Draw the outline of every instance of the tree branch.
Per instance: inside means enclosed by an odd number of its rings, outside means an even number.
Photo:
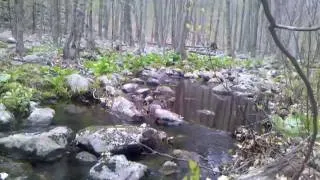
[[[268,2],[267,0],[261,0],[265,13],[266,17],[270,23],[269,30],[275,43],[278,47],[287,57],[293,65],[295,69],[304,83],[306,87],[311,106],[311,110],[313,115],[313,133],[311,137],[307,152],[305,157],[304,162],[301,168],[293,178],[294,179],[299,179],[299,177],[304,169],[305,164],[309,161],[315,142],[318,131],[318,124],[317,120],[318,114],[318,110],[317,103],[314,96],[313,90],[309,81],[296,59],[284,46],[280,40],[275,30],[275,28],[286,29],[286,30],[297,31],[313,31],[320,30],[320,27],[316,28],[300,28],[288,26],[277,25],[276,22],[271,13]]]

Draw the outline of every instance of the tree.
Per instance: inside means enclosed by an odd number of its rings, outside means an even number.
[[[232,41],[231,43],[232,35],[232,28],[230,15],[230,11],[231,5],[230,0],[226,0],[225,3],[226,1],[226,23],[227,39],[227,55],[229,56],[233,56]]]
[[[15,17],[15,36],[17,41],[16,46],[16,52],[21,58],[24,54],[24,40],[23,36],[24,32],[24,0],[16,0],[14,1]]]
[[[304,73],[297,60],[284,46],[282,42],[280,40],[276,31],[276,29],[283,29],[291,31],[316,31],[320,30],[320,26],[314,27],[303,28],[290,26],[286,26],[278,24],[276,22],[270,11],[269,4],[267,0],[261,0],[265,13],[266,16],[270,24],[269,26],[269,30],[274,41],[277,46],[281,51],[284,55],[285,54],[292,64],[297,72],[304,83],[307,90],[308,96],[310,102],[312,114],[313,132],[310,139],[308,149],[303,163],[301,167],[294,176],[294,179],[299,179],[299,178],[301,174],[304,169],[305,165],[309,160],[317,137],[318,129],[318,108],[317,104],[311,84],[306,74]]]

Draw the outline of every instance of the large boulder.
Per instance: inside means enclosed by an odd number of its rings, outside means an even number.
[[[53,109],[49,108],[35,108],[30,115],[27,120],[28,125],[35,126],[46,126],[50,125],[55,114],[55,111]]]
[[[134,103],[130,101],[123,97],[119,96],[114,99],[113,102],[111,109],[112,113],[119,117],[120,118],[124,118],[128,121],[135,122],[140,122],[144,120],[144,117],[140,111],[138,110],[137,109]]]
[[[96,156],[88,152],[84,151],[83,151],[79,153],[78,153],[75,158],[79,161],[85,163],[89,163],[96,162],[98,160]]]
[[[79,147],[81,147],[88,151],[98,155],[100,155],[105,152],[110,152],[116,154],[124,154],[133,156],[138,155],[143,152],[143,144],[151,148],[157,148],[163,139],[166,138],[166,134],[164,132],[158,131],[152,128],[143,126],[138,127],[131,125],[119,125],[115,126],[95,126],[89,127],[79,131],[76,135],[75,141]]]
[[[89,91],[90,83],[89,79],[78,74],[73,74],[66,77],[68,86],[69,86],[73,93],[76,94],[83,92],[85,92]]]
[[[6,128],[11,125],[14,121],[14,117],[13,114],[6,110],[6,107],[2,104],[0,104],[0,126]]]
[[[46,131],[40,131],[29,133],[19,133],[0,138],[0,152],[4,153],[11,157],[18,159],[36,160],[43,161],[52,161],[62,157],[63,156],[72,137],[72,130],[66,127],[55,127],[57,128],[50,129]]]
[[[45,63],[45,59],[42,57],[38,55],[32,54],[33,55],[28,55],[24,57],[23,56],[23,61],[29,63]]]
[[[87,179],[94,180],[115,180],[113,179],[122,180],[138,180],[142,178],[145,174],[147,170],[147,166],[144,165],[139,163],[128,161],[124,155],[118,155],[108,158],[103,158],[95,165],[91,168],[89,174],[89,178]]]
[[[126,83],[128,84],[124,84],[122,87],[123,92],[128,93],[132,93],[137,90],[137,87],[138,89],[139,85],[135,83]]]

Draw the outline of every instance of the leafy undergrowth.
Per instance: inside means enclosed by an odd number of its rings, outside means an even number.
[[[64,69],[57,67],[50,67],[33,64],[25,64],[18,66],[13,66],[9,64],[1,63],[0,68],[1,73],[0,76],[0,103],[2,103],[12,112],[19,116],[25,116],[29,109],[29,103],[33,100],[37,101],[46,100],[52,98],[57,98],[62,99],[70,97],[71,95],[67,87],[65,80],[66,76],[76,72],[71,69]]]
[[[134,73],[146,67],[152,67],[156,68],[163,67],[172,67],[181,69],[187,72],[198,70],[216,70],[224,68],[240,67],[249,68],[261,65],[262,61],[258,60],[235,60],[230,57],[224,56],[211,56],[199,55],[194,53],[190,53],[187,60],[181,60],[180,56],[173,52],[167,52],[162,55],[153,53],[139,56],[139,55],[111,53],[105,54],[96,61],[92,61],[88,60],[85,63],[85,67],[89,69],[96,75],[109,74],[117,72],[120,72],[124,70],[128,70]]]

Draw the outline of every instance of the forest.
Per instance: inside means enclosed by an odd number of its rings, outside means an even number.
[[[275,179],[284,180],[320,179],[320,141],[318,136],[320,91],[320,0],[75,0],[0,0],[0,180],[26,179],[31,180],[140,180],[190,180]]]

